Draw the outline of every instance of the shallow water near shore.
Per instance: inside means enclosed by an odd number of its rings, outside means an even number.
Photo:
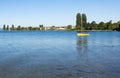
[[[87,37],[77,37],[77,32],[71,31],[4,31],[0,31],[0,78],[119,78],[120,76],[120,48],[119,50],[120,44],[120,32],[89,32],[91,36]]]

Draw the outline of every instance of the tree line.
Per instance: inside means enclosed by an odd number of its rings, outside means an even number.
[[[45,27],[42,25],[37,26],[39,27],[34,27],[30,26],[26,27],[24,26],[20,26],[20,25],[15,27],[14,25],[8,26],[10,25],[5,25],[4,23],[3,28],[4,31],[8,31],[11,30],[9,31],[20,30],[73,30],[75,29],[71,27],[74,27],[72,25],[62,26],[58,27],[54,26]],[[64,29],[61,29],[62,28]]]
[[[42,25],[39,25],[39,27],[34,27],[30,26],[26,27],[23,26],[23,27],[19,25],[20,26],[15,27],[13,24],[11,27],[9,25],[5,25],[4,23],[3,28],[3,30],[8,31],[9,30],[13,31],[14,30],[44,30],[46,28]]]
[[[84,14],[77,13],[76,18],[76,30],[82,30],[80,29],[85,30],[107,30],[111,31],[115,30],[120,31],[120,21],[112,23],[112,20],[111,20],[107,22],[103,22],[103,21],[99,23],[96,23],[96,21],[88,22],[87,23],[87,18],[86,14],[82,13]]]

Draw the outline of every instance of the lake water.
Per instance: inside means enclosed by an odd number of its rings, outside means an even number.
[[[89,32],[91,36],[87,37],[78,37],[76,36],[77,32],[69,31],[9,31],[3,32],[5,31],[0,31],[0,78],[119,78],[120,76],[120,32]]]

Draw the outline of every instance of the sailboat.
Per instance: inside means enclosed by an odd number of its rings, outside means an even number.
[[[91,34],[85,33],[78,33],[77,36],[89,36]]]
[[[82,33],[82,19],[81,21],[81,32],[76,34],[78,35],[76,36],[89,36],[91,34],[87,33]]]

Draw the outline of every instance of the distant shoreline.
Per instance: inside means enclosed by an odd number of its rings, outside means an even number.
[[[6,31],[4,32],[8,31],[12,31],[10,32],[15,31],[72,31],[81,32],[80,30],[4,30],[0,29],[0,31]],[[107,30],[82,30],[82,32],[114,32],[118,32],[120,31]]]

